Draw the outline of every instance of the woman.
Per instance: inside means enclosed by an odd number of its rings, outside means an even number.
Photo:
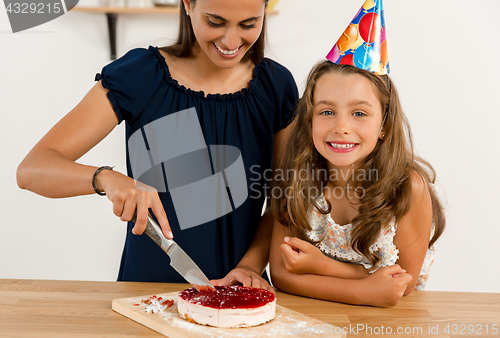
[[[128,221],[128,230],[118,280],[129,281],[150,281],[183,282],[182,278],[169,265],[169,259],[147,236],[133,236],[144,232],[149,208],[157,219],[165,235],[170,238],[175,234],[175,240],[193,259],[215,284],[226,284],[240,283],[246,286],[272,288],[261,276],[268,260],[272,221],[260,217],[265,194],[250,194],[244,203],[229,214],[198,226],[182,230],[177,219],[170,193],[142,187],[132,178],[130,157],[127,156],[128,176],[114,171],[74,162],[110,133],[117,124],[125,120],[128,142],[132,134],[154,121],[191,108],[195,108],[206,145],[231,145],[240,150],[245,169],[247,184],[258,182],[258,190],[264,192],[262,173],[271,167],[273,153],[281,149],[279,142],[286,130],[297,98],[297,89],[291,74],[282,66],[264,57],[266,0],[183,0],[178,41],[174,45],[163,48],[136,49],[105,67],[96,78],[98,82],[74,109],[53,127],[35,146],[18,168],[18,186],[44,196],[56,198],[98,193],[105,194],[113,204],[113,212],[124,221]],[[130,222],[136,212],[137,223]]]

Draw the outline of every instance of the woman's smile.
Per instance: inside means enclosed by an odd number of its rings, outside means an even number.
[[[229,58],[235,57],[240,53],[238,53],[243,45],[241,45],[237,48],[233,50],[228,50],[223,48],[216,43],[215,42],[213,43],[216,49],[222,57]]]

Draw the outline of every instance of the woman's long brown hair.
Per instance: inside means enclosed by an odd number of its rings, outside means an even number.
[[[188,58],[192,56],[192,51],[196,38],[194,34],[190,18],[184,10],[182,1],[180,1],[180,20],[178,37],[176,42],[172,45],[159,48],[162,50],[177,57]],[[259,37],[246,54],[244,58],[245,59],[249,58],[254,64],[258,64],[264,59],[264,55],[266,35],[266,12],[264,15],[262,29],[261,33]],[[191,6],[194,7],[197,0],[191,0]],[[269,0],[263,0],[267,9]]]
[[[435,226],[435,232],[429,243],[429,248],[439,238],[445,228],[445,219],[442,205],[430,184],[435,182],[435,172],[431,165],[414,154],[410,127],[402,109],[396,88],[386,75],[380,76],[349,65],[341,65],[325,60],[316,64],[309,74],[305,91],[298,105],[289,138],[286,143],[282,158],[278,159],[272,186],[271,208],[277,220],[284,225],[300,230],[300,238],[307,239],[304,233],[312,229],[308,221],[307,212],[313,208],[323,214],[330,213],[331,204],[326,211],[317,204],[317,200],[323,189],[327,175],[321,175],[321,170],[326,171],[326,161],[317,151],[314,146],[312,136],[313,96],[317,81],[324,75],[332,73],[345,74],[358,74],[368,79],[373,85],[382,107],[382,111],[386,114],[383,126],[386,137],[378,142],[374,149],[357,171],[365,174],[360,181],[355,174],[350,177],[345,190],[346,196],[352,196],[357,187],[364,192],[356,201],[359,213],[352,221],[353,229],[351,243],[354,250],[368,258],[374,266],[380,260],[369,249],[379,236],[381,230],[393,220],[397,222],[409,211],[412,201],[412,187],[411,174],[414,169],[426,181],[432,202],[433,221]],[[376,175],[366,175],[366,173],[376,173]],[[278,197],[276,189],[281,192]]]

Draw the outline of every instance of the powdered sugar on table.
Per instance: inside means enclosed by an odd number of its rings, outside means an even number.
[[[153,296],[147,296],[117,299],[113,301],[112,308],[117,312],[171,338],[179,338],[183,337],[190,338],[202,337],[211,338],[240,337],[244,338],[261,337],[298,337],[302,336],[293,328],[311,328],[318,327],[331,328],[331,325],[309,317],[276,304],[276,317],[272,321],[258,326],[242,328],[220,328],[200,325],[187,321],[179,316],[177,306],[177,291],[172,293],[158,294],[157,298],[161,297],[163,301],[174,301],[172,305],[156,313],[146,312],[147,304],[142,301]],[[321,337],[342,337],[342,335],[335,334],[333,329],[327,329],[332,333],[321,334]],[[309,334],[303,336],[312,336]]]

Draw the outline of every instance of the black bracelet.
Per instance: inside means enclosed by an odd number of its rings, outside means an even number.
[[[107,194],[103,191],[99,191],[97,188],[96,183],[97,175],[103,170],[113,170],[114,167],[106,166],[101,166],[103,167],[99,167],[95,172],[92,179],[92,184],[94,191],[99,195],[104,196]]]

